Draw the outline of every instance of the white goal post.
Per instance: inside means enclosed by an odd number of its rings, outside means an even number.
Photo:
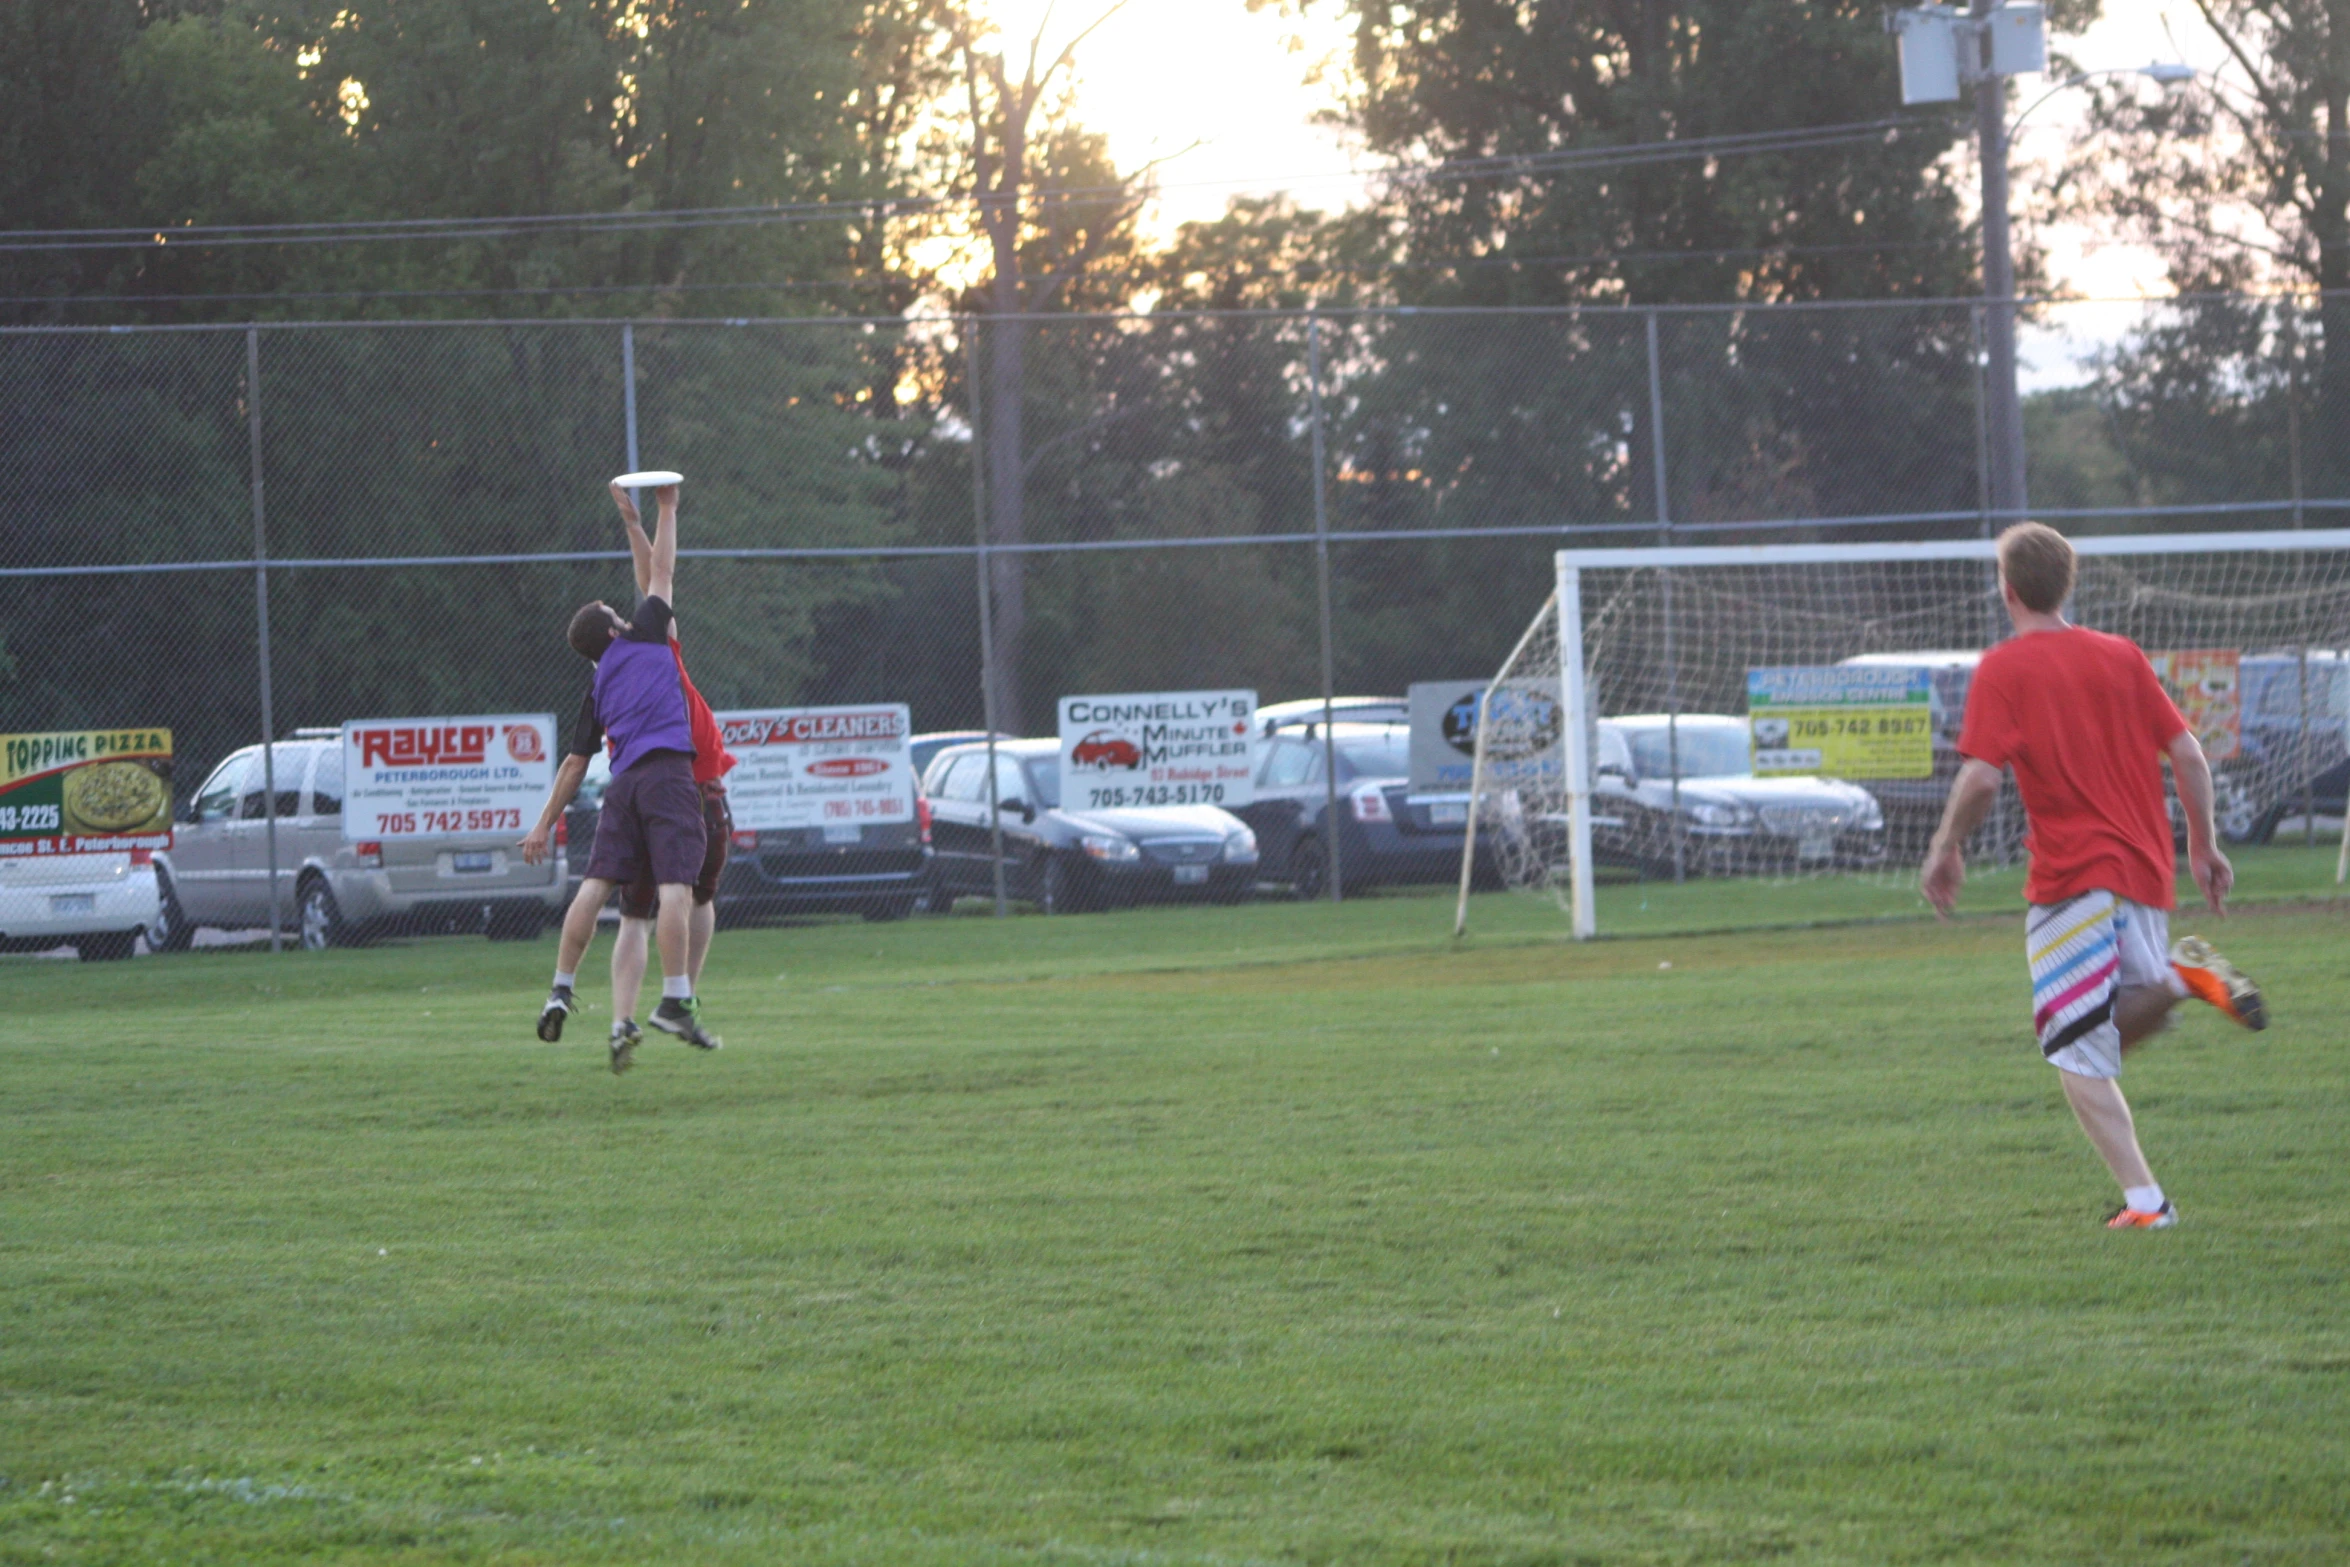
[[[1723,757],[1763,743],[1748,685],[1777,671],[1865,668],[1931,693],[1934,767],[1955,766],[1955,725],[1974,658],[2009,632],[1997,594],[1994,540],[1568,549],[1555,554],[1555,590],[1488,686],[1480,709],[1454,934],[1463,934],[1480,840],[1510,886],[1546,892],[1565,908],[1576,940],[1597,935],[1594,864],[1602,860],[1660,875],[1783,875],[1871,866],[1887,877],[1914,872],[1908,841],[1948,780],[1924,770],[1894,786],[1812,780],[1855,802],[1848,809],[1772,803],[1801,792],[1779,776],[1745,783],[1761,804],[1723,803]],[[2208,669],[2207,709],[2251,759],[2229,766],[2226,776],[2251,795],[2222,826],[2269,831],[2282,810],[2305,816],[2313,780],[2350,742],[2350,529],[2077,537],[2071,541],[2083,565],[2072,608],[2080,623],[2130,636],[2166,669]],[[2013,857],[2021,823],[1972,854]],[[2260,731],[2242,707],[2266,693],[2275,723]],[[2350,813],[2346,811],[2335,880],[2350,878]],[[1806,811],[1829,826],[1767,834]],[[1595,845],[1595,805],[1611,837]],[[1639,816],[1645,840],[1623,822]]]

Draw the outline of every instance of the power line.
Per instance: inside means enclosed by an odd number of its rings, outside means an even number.
[[[550,233],[621,234],[715,227],[792,225],[815,222],[875,221],[1000,202],[1004,197],[967,193],[948,196],[887,198],[636,212],[512,215],[472,218],[356,220],[345,222],[1,231],[0,253],[126,249],[220,248],[270,244],[339,244],[387,241],[493,239]],[[1667,162],[1813,150],[1896,136],[1909,129],[1948,126],[1930,119],[1890,118],[1834,125],[1522,154],[1504,154],[1371,171],[1371,177],[1409,184],[1518,178]],[[1105,185],[1033,193],[1038,203],[1065,203],[1131,194],[1127,185]],[[1272,182],[1229,179],[1173,183],[1177,189]],[[1288,182],[1357,176],[1324,175],[1288,176]]]

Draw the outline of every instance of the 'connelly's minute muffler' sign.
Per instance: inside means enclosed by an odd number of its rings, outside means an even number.
[[[1256,693],[1248,689],[1062,697],[1058,706],[1062,809],[1076,811],[1184,804],[1210,804],[1229,808],[1253,803]]]

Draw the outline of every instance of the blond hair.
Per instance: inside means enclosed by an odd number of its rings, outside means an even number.
[[[2019,522],[2001,533],[1996,544],[2001,578],[2024,607],[2038,613],[2055,613],[2072,593],[2076,578],[2076,554],[2071,544],[2056,530],[2038,522]]]

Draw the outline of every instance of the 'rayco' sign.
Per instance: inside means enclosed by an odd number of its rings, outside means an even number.
[[[1059,706],[1060,772],[1063,809],[1075,811],[1183,804],[1208,804],[1230,807],[1252,804],[1256,694],[1248,689],[1062,697]]]
[[[342,725],[344,776],[343,837],[354,842],[522,831],[538,812],[552,786],[556,745],[552,714],[355,720]]]
[[[172,845],[172,734],[167,728],[134,728],[0,735],[0,857],[164,849]]]
[[[717,715],[727,748],[738,760],[725,779],[733,824],[745,832],[824,828],[828,837],[851,842],[863,826],[913,822],[916,786],[907,743],[911,732],[910,709],[901,703],[728,712]]]

